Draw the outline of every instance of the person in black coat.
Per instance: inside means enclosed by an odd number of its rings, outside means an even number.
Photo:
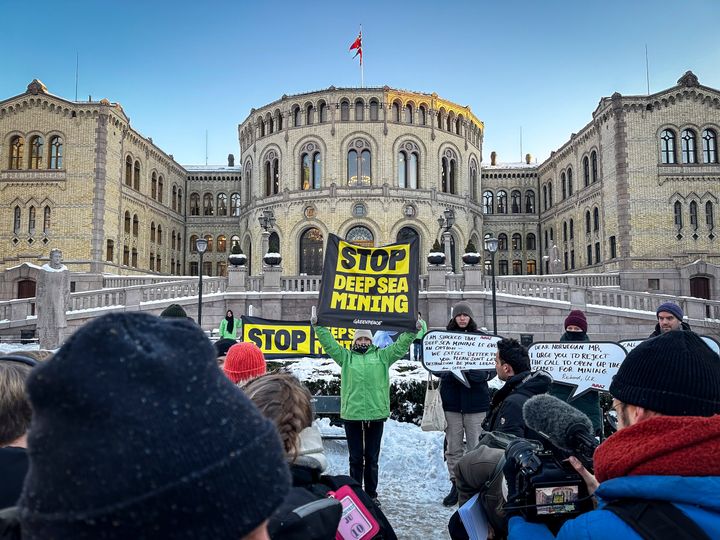
[[[469,370],[463,372],[470,386],[466,386],[451,373],[440,373],[440,393],[446,420],[446,445],[445,456],[452,485],[450,491],[443,501],[444,506],[451,506],[457,503],[457,491],[455,483],[455,466],[464,453],[463,441],[467,441],[467,450],[474,448],[479,439],[483,423],[490,404],[487,381],[494,374],[480,370]],[[448,331],[475,333],[479,333],[471,308],[466,302],[460,302],[453,307],[453,316],[446,327]]]

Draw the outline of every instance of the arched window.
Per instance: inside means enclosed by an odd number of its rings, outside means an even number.
[[[405,110],[405,122],[409,124],[413,124],[414,119],[413,110],[412,104],[407,103]]]
[[[138,266],[138,253],[136,248],[132,248],[131,253],[132,251],[132,255],[131,266],[137,268]]]
[[[536,264],[536,260],[532,259],[528,260],[527,260],[526,264],[527,270],[527,275],[534,275],[537,273]]]
[[[589,159],[586,155],[583,159],[583,172],[584,186],[587,187],[590,185],[590,166]]]
[[[483,210],[485,214],[494,214],[494,196],[492,192],[488,190],[483,192]]]
[[[419,180],[419,149],[415,143],[407,142],[402,145],[403,149],[399,152],[397,157],[398,163],[398,187],[405,188],[417,189],[419,186],[418,178]]]
[[[561,176],[562,196],[563,200],[567,198],[567,184],[566,173],[562,171]]]
[[[208,235],[210,234],[204,236],[205,241],[206,239],[207,245],[207,250],[206,250],[208,253],[213,251],[213,239],[212,235]]]
[[[21,226],[21,210],[19,206],[19,205],[14,208],[13,231],[16,235],[20,232]]]
[[[311,103],[307,105],[306,110],[306,125],[312,125],[314,121],[314,114],[315,110],[313,104]]]
[[[597,181],[598,179],[598,169],[597,154],[594,150],[591,154],[591,163],[592,181],[593,183]]]
[[[133,236],[137,238],[139,235],[139,219],[136,213],[133,215],[132,228],[132,232]]]
[[[231,209],[231,216],[240,216],[240,210],[241,202],[240,193],[231,193],[230,201]]]
[[[163,230],[161,225],[158,225],[157,230],[157,243],[161,245],[162,245],[163,241]]]
[[[599,210],[597,207],[593,209],[593,229],[595,232],[599,231]]]
[[[151,176],[151,198],[156,199],[157,197],[157,176],[155,172],[153,172]]]
[[[706,218],[706,224],[710,229],[714,228],[714,217],[713,206],[712,202],[708,201],[705,206]]]
[[[45,206],[44,210],[43,221],[43,233],[48,233],[50,229],[51,223],[51,210],[50,206]]]
[[[498,214],[507,214],[507,191],[502,190],[497,193],[497,210]]]
[[[38,136],[35,136],[30,139],[30,169],[38,169],[42,168],[43,164],[43,153],[44,141],[42,137]]]
[[[547,185],[543,185],[543,210],[547,210],[548,208],[548,190]]]
[[[134,173],[133,178],[133,187],[134,189],[139,191],[140,189],[140,177],[141,169],[139,160],[136,160],[134,164],[134,170],[133,168]]]
[[[683,226],[682,211],[682,204],[677,200],[674,204],[674,223],[677,228],[681,228]]]
[[[526,249],[529,250],[535,250],[536,248],[536,238],[535,234],[531,233],[528,233],[526,237]]]
[[[281,131],[283,128],[283,117],[282,113],[278,110],[275,114],[275,119],[277,127],[277,131]]]
[[[501,232],[498,236],[498,250],[501,251],[507,251],[508,249],[508,241],[507,234]]]
[[[156,241],[156,228],[154,222],[151,222],[150,231],[150,242],[153,243]]]
[[[245,165],[245,172],[242,178],[245,184],[245,201],[248,205],[250,203],[252,190],[252,161],[248,160]]]
[[[177,239],[176,231],[174,230],[172,230],[171,235],[171,249],[174,250],[176,249]]]
[[[567,242],[568,240],[568,229],[567,222],[565,221],[563,221],[563,242]]]
[[[370,103],[370,119],[371,121],[375,121],[379,120],[379,104],[377,100],[371,98]]]
[[[16,136],[11,139],[10,148],[10,159],[9,168],[12,170],[20,170],[23,168],[24,148],[24,141],[23,137]]]
[[[589,235],[591,231],[591,215],[589,209],[585,214],[585,230],[587,235]]]
[[[276,253],[280,253],[280,245],[279,236],[277,232],[273,232],[269,235],[268,242],[268,252]]]
[[[114,241],[109,239],[106,242],[106,261],[112,262],[114,258]]]
[[[392,110],[391,114],[392,114],[391,118],[393,122],[400,122],[400,105],[397,101],[392,104]]]
[[[220,216],[226,216],[228,211],[227,205],[228,201],[227,194],[223,193],[219,193],[217,197],[217,210],[218,208],[217,215]]]
[[[33,235],[35,230],[36,224],[36,210],[34,206],[30,206],[29,208],[28,215],[28,228],[29,234]]]
[[[515,250],[522,250],[522,236],[518,233],[514,233],[511,238],[512,245],[512,249]]]
[[[175,211],[177,210],[177,186],[173,185],[172,190],[172,195],[171,200],[172,206],[172,210]]]
[[[703,159],[704,163],[718,163],[717,146],[717,136],[715,131],[711,129],[707,129],[702,132],[703,144]]]
[[[682,162],[685,163],[696,163],[696,135],[694,130],[690,129],[684,129],[681,134]]]
[[[535,194],[533,190],[526,190],[525,195],[525,212],[529,214],[535,213]]]
[[[301,126],[301,111],[299,106],[295,106],[293,109],[293,124],[296,128],[297,127]]]
[[[570,240],[573,240],[574,238],[574,220],[571,218],[569,221],[569,236]]]
[[[211,193],[205,193],[203,196],[203,216],[213,216],[214,214],[213,201],[213,197]]]
[[[447,193],[456,194],[456,183],[457,163],[457,159],[454,152],[450,149],[446,149],[443,154],[441,165],[441,191]]]
[[[549,206],[547,207],[552,207],[554,199],[553,198],[553,187],[552,182],[548,182],[548,200]]]
[[[200,216],[200,197],[198,193],[192,193],[190,196],[190,216]]]
[[[328,109],[327,104],[323,101],[321,101],[319,105],[319,119],[320,123],[326,123],[328,120]]]
[[[224,235],[219,235],[217,238],[217,249],[216,251],[220,253],[225,253],[226,251],[226,236]]]
[[[690,226],[697,230],[698,224],[698,209],[696,201],[691,201],[689,207],[690,222]]]
[[[300,238],[300,254],[299,269],[301,274],[312,275],[322,275],[324,251],[323,253],[323,237],[322,233],[319,229],[312,227],[303,232]]]
[[[263,119],[258,119],[258,125],[260,133],[260,137],[264,137],[265,135],[266,128],[265,123]]]
[[[349,121],[349,112],[350,106],[349,101],[345,100],[342,100],[340,106],[340,120],[343,121]]]
[[[425,106],[420,106],[418,110],[418,121],[420,125],[426,125],[427,123],[427,110]]]
[[[517,190],[513,190],[511,193],[511,212],[515,214],[516,213],[520,213],[521,209],[521,192]]]
[[[311,142],[304,145],[301,151],[301,170],[300,189],[304,190],[317,189],[321,188],[322,166],[322,162],[321,155],[316,144]]]
[[[477,201],[478,189],[478,169],[477,164],[474,159],[470,161],[469,170],[469,181],[470,193],[472,200]]]
[[[196,245],[198,237],[197,235],[191,235],[190,238],[190,243],[189,247],[191,253],[197,253],[197,247]]]
[[[355,120],[358,121],[363,121],[364,119],[364,103],[362,99],[357,99],[355,102]]]
[[[178,187],[178,197],[177,212],[181,214],[184,210],[183,206],[183,202],[182,189]]]
[[[572,168],[568,168],[567,172],[568,192],[568,197],[572,196],[573,192],[573,173]]]
[[[157,192],[158,197],[157,198],[158,202],[162,203],[163,202],[164,182],[163,177],[161,174],[158,178],[158,194]]]
[[[661,160],[663,164],[676,164],[675,143],[675,134],[671,129],[666,129],[661,132]]]
[[[124,217],[124,231],[127,235],[131,233],[131,216],[129,212],[130,211],[126,211]]]
[[[417,238],[418,242],[417,245],[420,246],[420,236],[418,232],[412,227],[402,227],[398,232],[395,240],[399,243],[409,243],[413,238]],[[420,268],[419,263],[419,248],[417,251],[418,258],[415,261],[416,267]]]
[[[50,140],[50,145],[49,168],[52,169],[63,169],[63,143],[61,137],[57,136],[53,136]]]
[[[363,226],[355,226],[349,230],[346,236],[346,241],[358,245],[365,247],[374,247],[374,236],[368,228]]]
[[[372,158],[369,144],[363,140],[359,139],[350,143],[347,156],[348,186],[368,186],[372,185]]]
[[[513,275],[522,275],[522,261],[520,260],[515,259],[512,263],[513,271]]]

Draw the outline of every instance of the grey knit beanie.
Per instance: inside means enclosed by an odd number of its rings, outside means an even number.
[[[470,306],[467,302],[461,301],[456,304],[453,308],[452,314],[453,318],[461,314],[467,315],[471,318],[475,318],[473,312]]]
[[[28,441],[30,467],[18,507],[24,539],[178,539],[239,540],[259,526],[277,509],[289,489],[290,478],[277,430],[218,369],[215,350],[200,328],[188,319],[163,319],[143,313],[106,315],[79,329],[48,362],[34,369],[27,386],[34,413]]]

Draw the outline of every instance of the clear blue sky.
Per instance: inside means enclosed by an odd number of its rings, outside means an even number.
[[[614,93],[646,94],[645,49],[648,45],[651,93],[672,86],[687,69],[693,70],[702,84],[720,89],[720,42],[717,38],[720,8],[718,0],[610,0],[603,2],[569,1],[381,1],[345,2],[152,0],[33,2],[31,11],[19,10],[17,2],[0,0],[0,11],[5,14],[0,35],[0,100],[22,93],[33,78],[40,78],[53,94],[74,100],[76,51],[80,60],[78,98],[121,102],[134,127],[183,164],[205,164],[205,131],[209,139],[209,164],[225,164],[227,153],[239,154],[237,126],[250,111],[284,95],[337,86],[360,86],[359,68],[348,49],[363,24],[366,86],[384,86],[433,93],[470,108],[485,123],[484,160],[488,164],[490,151],[498,151],[500,161],[520,161],[520,128],[523,132],[523,149],[541,161],[589,121],[600,98]]]

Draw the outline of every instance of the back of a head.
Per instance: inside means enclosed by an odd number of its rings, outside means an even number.
[[[32,412],[25,388],[26,381],[33,367],[24,363],[7,359],[5,361],[0,355],[0,447],[6,446],[26,434],[30,426],[32,416]]]
[[[171,538],[185,540],[204,538],[235,540],[254,530],[270,516],[289,490],[289,473],[275,428],[217,368],[214,348],[199,327],[187,319],[164,319],[141,313],[108,314],[78,329],[49,361],[35,368],[28,379],[27,388],[34,415],[28,438],[30,468],[18,506],[24,538],[82,539]]]
[[[297,441],[301,431],[312,424],[313,416],[310,391],[294,376],[286,373],[271,373],[256,378],[247,383],[243,388],[246,394],[265,417],[275,424],[287,454],[294,458],[297,451]]]
[[[511,366],[515,374],[530,370],[530,361],[527,349],[516,340],[511,338],[504,338],[497,342],[497,346],[500,356],[501,361]]]
[[[232,345],[227,351],[223,370],[227,377],[235,384],[241,383],[258,376],[263,375],[266,371],[266,362],[263,353],[254,343],[248,342],[242,342]]]
[[[693,331],[670,331],[642,342],[628,354],[614,377],[609,390],[613,397],[626,404],[635,405],[667,416],[712,416],[720,413],[720,357]]]
[[[160,317],[167,318],[187,318],[187,313],[181,305],[177,304],[172,304],[167,307],[161,312]]]

